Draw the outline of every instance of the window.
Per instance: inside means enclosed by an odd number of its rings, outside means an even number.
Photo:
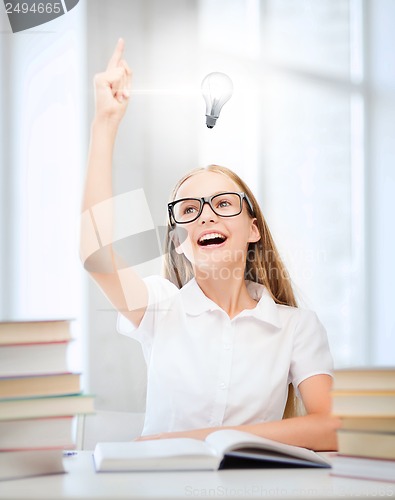
[[[84,109],[83,74],[83,9],[79,7],[68,14],[37,28],[14,34],[8,29],[0,34],[8,49],[2,61],[3,107],[1,146],[4,157],[2,163],[2,199],[6,200],[1,225],[3,259],[1,268],[3,280],[1,310],[1,318],[15,320],[76,318],[73,325],[75,337],[81,337],[84,299],[83,273],[78,253],[78,231],[82,181],[86,154]],[[82,370],[81,346],[75,342],[71,354],[71,368]]]
[[[365,11],[361,0],[308,0],[296,3],[290,0],[234,1],[216,0],[200,0],[200,37],[203,54],[202,73],[217,70],[226,72],[234,81],[236,91],[225,108],[215,139],[206,132],[201,134],[201,159],[215,158],[239,172],[255,189],[275,238],[295,285],[301,305],[316,310],[327,329],[336,366],[364,364],[381,361],[373,358],[371,347],[370,317],[373,311],[368,307],[369,274],[366,245],[368,222],[366,215],[366,110],[368,94],[364,64],[367,39],[363,40]]]

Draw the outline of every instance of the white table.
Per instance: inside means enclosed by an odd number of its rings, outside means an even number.
[[[56,475],[0,482],[0,499],[104,499],[113,500],[129,498],[134,499],[170,499],[168,500],[211,498],[232,499],[269,498],[278,500],[285,499],[337,499],[341,498],[354,499],[372,497],[382,499],[395,497],[395,483],[376,482],[336,477],[330,476],[330,469],[263,469],[181,472],[108,473],[96,473],[93,466],[92,451],[81,451],[74,455],[64,459],[68,473]]]

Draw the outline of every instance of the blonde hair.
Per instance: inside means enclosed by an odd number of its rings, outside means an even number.
[[[238,175],[228,168],[217,165],[210,165],[204,168],[195,169],[188,173],[179,180],[172,191],[169,201],[174,201],[177,193],[182,184],[188,179],[197,174],[208,171],[223,174],[235,182],[248,197],[251,203],[254,217],[261,237],[259,241],[253,243],[249,243],[245,271],[245,279],[264,285],[276,303],[296,307],[297,303],[292,287],[289,275],[282,261],[262,212],[256,199],[249,187]],[[173,234],[173,228],[169,221],[167,228],[165,239],[163,270],[163,276],[180,288],[193,278],[193,270],[191,264],[184,255],[176,252]],[[290,385],[287,402],[283,418],[288,418],[300,413],[297,408],[298,404],[292,385]]]

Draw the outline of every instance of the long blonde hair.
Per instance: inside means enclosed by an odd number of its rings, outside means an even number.
[[[245,271],[245,279],[264,285],[276,303],[296,307],[297,303],[292,287],[289,275],[282,261],[262,212],[256,199],[249,187],[237,174],[225,167],[217,165],[210,165],[204,168],[195,169],[183,176],[174,187],[169,201],[174,201],[178,190],[185,181],[195,175],[207,171],[223,174],[235,182],[248,197],[252,205],[253,213],[261,237],[259,241],[253,243],[249,243]],[[174,239],[172,235],[173,229],[169,221],[165,238],[163,269],[163,276],[180,288],[193,278],[193,272],[191,264],[184,255],[176,252]],[[300,413],[297,407],[299,403],[294,393],[293,386],[289,385],[287,402],[283,418],[287,418]]]

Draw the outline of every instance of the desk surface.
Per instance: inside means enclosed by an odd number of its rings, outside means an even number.
[[[93,466],[92,452],[83,451],[65,459],[66,474],[39,477],[0,482],[0,499],[17,499],[106,499],[113,500],[129,498],[134,499],[167,499],[174,500],[187,498],[191,499],[208,498],[234,499],[270,498],[278,500],[285,499],[334,499],[345,498],[352,499],[372,497],[379,498],[388,498],[395,497],[395,483],[390,483],[334,477],[330,475],[329,469],[262,469],[180,472],[109,473],[96,473]]]

